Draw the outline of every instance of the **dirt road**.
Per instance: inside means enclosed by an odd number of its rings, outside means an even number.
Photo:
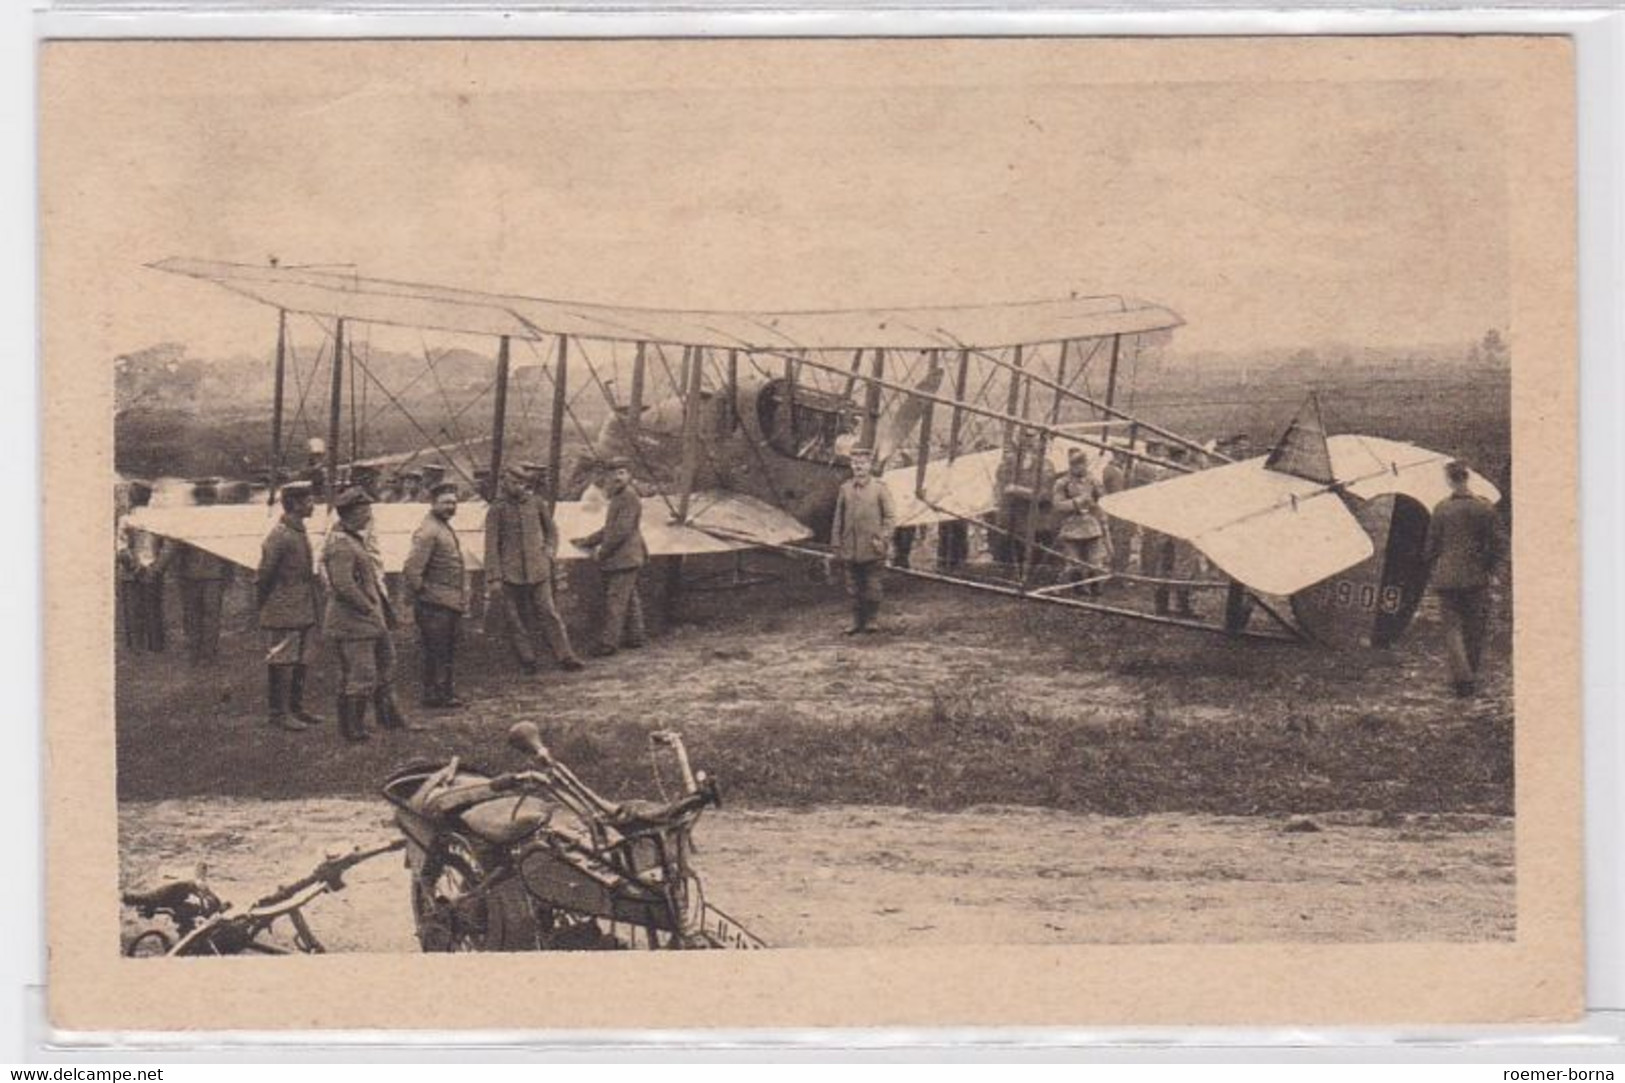
[[[1303,819],[1165,814],[1125,818],[1029,809],[973,809],[953,814],[851,806],[800,811],[722,811],[708,814],[697,831],[708,897],[774,946],[812,947],[949,945],[979,943],[1469,941],[1512,938],[1515,930],[1512,820],[1496,816],[1329,814]],[[210,882],[221,897],[241,904],[309,871],[323,854],[392,836],[381,801],[353,800],[180,799],[122,805],[123,886],[150,885],[167,873],[189,875],[192,862],[207,854]],[[415,952],[404,867],[390,854],[350,873],[348,889],[311,909],[313,925],[332,951]]]

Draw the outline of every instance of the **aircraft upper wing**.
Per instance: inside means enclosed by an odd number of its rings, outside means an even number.
[[[1105,496],[1100,504],[1109,514],[1191,543],[1225,573],[1258,591],[1287,596],[1368,558],[1374,552],[1370,539],[1337,495],[1315,482],[1263,468],[1266,457],[1258,457]]]
[[[155,269],[208,281],[254,300],[287,310],[387,324],[533,339],[554,334],[627,342],[646,341],[749,350],[885,348],[891,349],[984,348],[1165,330],[1182,325],[1181,317],[1160,305],[1117,295],[992,305],[770,312],[676,310],[614,306],[496,294],[293,267],[267,267],[189,259],[169,259],[150,265]]]
[[[675,524],[666,501],[659,496],[643,497],[644,511],[641,528],[651,557],[729,552],[808,538],[810,531],[791,516],[754,498],[718,491],[693,493],[690,504],[692,525]],[[257,568],[263,539],[281,512],[258,504],[139,508],[131,513],[132,525],[164,537],[181,540],[248,569]],[[375,504],[373,530],[386,572],[400,572],[410,552],[412,536],[428,511],[428,504]],[[589,559],[587,553],[569,544],[569,539],[591,534],[604,524],[604,507],[575,502],[561,502],[554,511],[560,534],[559,560]],[[457,529],[467,567],[474,571],[483,567],[483,523],[487,508],[483,501],[471,500],[460,504],[453,525]],[[310,522],[312,547],[319,556],[326,530],[321,513]]]

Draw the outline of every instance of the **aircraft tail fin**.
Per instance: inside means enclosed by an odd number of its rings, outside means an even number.
[[[1335,480],[1325,428],[1317,394],[1311,392],[1271,451],[1264,465],[1268,469],[1321,484],[1333,484]]]

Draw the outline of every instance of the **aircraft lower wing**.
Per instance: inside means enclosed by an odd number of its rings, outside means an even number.
[[[1373,552],[1371,540],[1337,495],[1317,483],[1264,468],[1265,456],[1202,471],[1104,497],[1100,505],[1110,515],[1191,543],[1226,574],[1254,589],[1269,594],[1288,595],[1367,559]]]
[[[693,493],[690,502],[690,525],[674,524],[671,508],[662,496],[643,497],[642,532],[651,557],[730,552],[797,541],[810,536],[810,530],[788,514],[753,498],[721,491]],[[167,538],[183,541],[240,566],[255,570],[259,563],[262,540],[281,513],[262,504],[138,508],[130,514],[133,526]],[[386,572],[400,572],[410,552],[412,536],[428,512],[428,504],[375,504],[373,530]],[[570,545],[567,539],[589,535],[604,525],[604,506],[578,502],[561,502],[554,511],[561,538],[558,560],[588,559],[589,554]],[[482,568],[483,526],[487,506],[473,499],[460,504],[453,524],[458,532],[466,565],[473,571]],[[319,512],[310,525],[313,547],[319,555],[325,533],[325,513]]]
[[[955,460],[935,459],[927,464],[923,498],[920,494],[917,466],[909,465],[885,471],[882,477],[895,500],[898,526],[922,526],[954,519],[977,518],[997,508],[995,489],[998,470],[1004,452],[996,448],[959,456]],[[1051,481],[1067,470],[1069,451],[1080,446],[1090,458],[1092,475],[1098,476],[1099,449],[1062,438],[1048,442],[1047,455]]]
[[[927,463],[923,499],[917,492],[918,471],[916,466],[899,467],[883,472],[882,479],[893,496],[898,526],[919,526],[957,518],[976,518],[995,507],[994,494],[995,476],[1002,453],[996,449],[961,456],[950,462],[944,458]]]
[[[1430,511],[1451,493],[1442,468],[1451,456],[1413,445],[1365,435],[1341,435],[1327,438],[1334,475],[1351,494],[1366,499],[1389,493],[1399,493],[1414,498]],[[1499,489],[1476,472],[1469,471],[1469,488],[1472,493],[1494,504],[1502,499]]]

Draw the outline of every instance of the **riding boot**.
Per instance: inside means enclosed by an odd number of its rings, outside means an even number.
[[[307,727],[320,725],[326,723],[324,719],[305,710],[303,704],[303,696],[307,667],[301,663],[292,667],[289,681],[288,704],[291,715]]]
[[[860,599],[853,602],[853,623],[845,633],[847,635],[856,635],[866,631],[868,622],[868,603]]]
[[[389,686],[381,686],[374,691],[373,702],[376,711],[378,723],[381,728],[392,730],[419,731],[422,727],[409,723],[399,710]]]
[[[270,725],[293,732],[302,732],[307,728],[300,720],[288,718],[288,690],[286,666],[267,666],[269,711],[268,718]]]
[[[346,740],[353,742],[361,742],[367,740],[369,736],[365,722],[367,696],[343,695],[338,699],[339,723],[341,733]]]
[[[876,623],[880,610],[880,603],[875,600],[862,603],[864,612],[861,621],[861,632],[865,634],[878,634],[880,630]]]
[[[441,676],[438,691],[439,707],[450,709],[458,709],[467,706],[466,702],[459,699],[456,694],[454,663],[448,660],[441,669]]]

